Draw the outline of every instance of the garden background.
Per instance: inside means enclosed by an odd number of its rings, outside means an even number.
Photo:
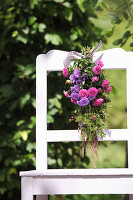
[[[44,53],[52,49],[58,49],[70,51],[73,50],[80,51],[83,46],[96,46],[100,39],[103,41],[103,47],[99,50],[103,50],[111,48],[120,47],[128,51],[133,51],[133,1],[129,0],[105,0],[33,0],[0,0],[0,28],[1,32],[0,37],[0,200],[16,200],[20,199],[20,182],[19,171],[35,169],[35,125],[36,121],[35,112],[35,85],[36,74],[35,61],[37,54]],[[77,127],[76,123],[69,123],[70,112],[72,108],[72,104],[65,99],[62,94],[64,79],[61,72],[54,73],[48,72],[48,129],[68,129]],[[90,153],[89,149],[84,159],[81,156],[81,143],[71,142],[69,143],[49,143],[48,147],[49,155],[48,160],[49,168],[88,168],[92,167],[90,160]],[[111,95],[112,102],[109,106],[109,110],[110,116],[108,120],[111,128],[126,128],[126,70],[113,71],[106,71],[106,75],[110,81],[113,88]],[[99,142],[99,149],[100,163],[96,165],[98,168],[121,167],[127,167],[126,150],[126,142]],[[50,200],[67,200],[71,199],[78,200],[85,200],[89,199],[96,200],[117,200],[128,199],[128,196],[124,195],[54,195],[49,197]]]

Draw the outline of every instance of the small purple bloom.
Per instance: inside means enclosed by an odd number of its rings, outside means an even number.
[[[75,78],[79,78],[80,74],[80,69],[76,69],[75,68],[74,73]]]
[[[83,81],[87,78],[84,76],[82,76],[81,79]]]
[[[94,100],[95,98],[95,96],[88,96],[89,101],[90,100]]]
[[[77,92],[72,92],[71,94],[71,98],[75,100],[79,100],[80,98],[79,94],[75,93]]]
[[[71,92],[79,92],[80,88],[81,87],[77,85],[73,85],[75,86],[71,87]]]
[[[89,102],[88,98],[84,97],[83,98],[82,97],[80,101],[77,101],[77,104],[80,106],[85,106],[89,104]]]
[[[71,83],[74,84],[76,80],[74,74],[71,74],[70,77]]]
[[[76,79],[76,84],[79,85],[81,85],[83,81],[82,79],[78,79],[77,81]]]
[[[81,76],[90,76],[86,73],[85,73]]]

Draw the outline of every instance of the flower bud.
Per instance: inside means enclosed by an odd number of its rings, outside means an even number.
[[[70,80],[66,80],[65,84],[70,84],[72,82]]]
[[[96,119],[96,116],[91,117],[94,119]]]

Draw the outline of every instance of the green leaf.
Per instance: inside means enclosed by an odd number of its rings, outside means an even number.
[[[66,11],[65,9],[65,18],[69,21],[71,22],[72,21],[73,13],[72,11],[67,9]]]
[[[58,94],[56,94],[57,99],[62,99],[62,95]]]
[[[130,42],[130,47],[133,47],[133,41],[131,44]]]
[[[30,6],[32,9],[36,6],[34,5],[38,5],[36,4],[41,0],[31,0],[28,2],[30,2]]]
[[[29,19],[29,25],[31,25],[38,19],[34,16],[31,16]]]
[[[30,99],[30,93],[26,93],[25,95],[20,98],[20,107],[22,108],[27,104]]]
[[[50,43],[50,42],[54,45],[58,45],[63,43],[62,38],[61,39],[60,35],[56,34],[51,34],[49,33],[45,35],[44,39],[46,40],[46,44]]]
[[[23,35],[18,35],[17,38],[17,40],[23,42],[21,43],[27,44],[28,40],[27,36]]]
[[[49,115],[55,115],[58,111],[58,109],[56,108],[54,108],[49,111]]]
[[[18,127],[25,123],[25,120],[19,120],[16,124]]]
[[[54,98],[54,103],[56,107],[60,109],[62,106],[60,102],[57,98]]]
[[[130,31],[126,31],[123,35],[123,38],[129,38],[131,36],[131,32]]]
[[[54,119],[51,115],[47,114],[47,123],[54,123]]]
[[[46,25],[42,23],[41,22],[38,26],[39,32],[44,32],[45,28],[46,30]]]
[[[62,160],[63,159],[59,158],[57,160],[58,165],[61,167],[63,166]]]
[[[16,174],[17,174],[17,172],[16,168],[10,168],[9,173],[8,171],[9,175]]]
[[[111,37],[113,35],[114,31],[114,26],[112,29],[105,32],[107,37]]]
[[[15,37],[20,33],[16,30],[12,32],[12,37]]]
[[[70,3],[68,2],[64,2],[62,5],[68,8],[71,8],[72,7]]]
[[[111,22],[113,24],[120,24],[122,20],[117,16],[113,16]]]
[[[122,43],[123,39],[120,38],[120,39],[115,40],[113,43],[113,45],[118,45]]]
[[[20,131],[19,133],[23,140],[26,141],[28,138],[28,131],[24,130],[25,131]]]
[[[28,143],[26,149],[27,151],[31,153],[33,149],[34,151],[36,148],[36,143],[35,142],[33,143]]]
[[[84,3],[86,1],[82,0],[77,0],[77,3],[80,9],[83,13],[85,12]]]
[[[59,3],[63,3],[65,1],[63,0],[54,0],[54,2]]]
[[[48,157],[48,165],[51,165],[56,164],[56,160]]]

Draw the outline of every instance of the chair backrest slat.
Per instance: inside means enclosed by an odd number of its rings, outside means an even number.
[[[77,141],[81,141],[81,136],[80,132],[77,131],[79,130],[53,130],[55,131],[51,130],[52,131],[48,130],[47,133],[47,142],[64,142],[68,141],[72,142]],[[99,141],[127,141],[128,139],[128,133],[127,129],[113,129],[109,130],[105,130],[103,131],[105,134],[107,136],[102,139],[99,135],[98,140]]]
[[[76,141],[80,141],[80,133],[78,133],[78,130],[60,130],[48,131],[47,128],[47,71],[61,71],[63,68],[63,62],[68,53],[68,52],[56,50],[51,50],[46,54],[42,54],[37,57],[36,64],[36,166],[37,170],[42,170],[47,171],[47,142]],[[111,136],[109,131],[105,129],[106,135],[105,141],[115,140],[118,141],[128,141],[128,160],[129,168],[133,168],[133,139],[132,126],[133,122],[132,118],[133,108],[132,102],[133,98],[132,89],[133,85],[132,83],[133,67],[131,66],[133,59],[133,52],[127,52],[120,48],[115,48],[107,50],[104,51],[96,52],[96,58],[103,53],[102,61],[105,63],[103,69],[127,69],[127,125],[128,129],[116,129],[118,130],[112,129],[111,132]],[[98,139],[101,140],[101,138]]]

